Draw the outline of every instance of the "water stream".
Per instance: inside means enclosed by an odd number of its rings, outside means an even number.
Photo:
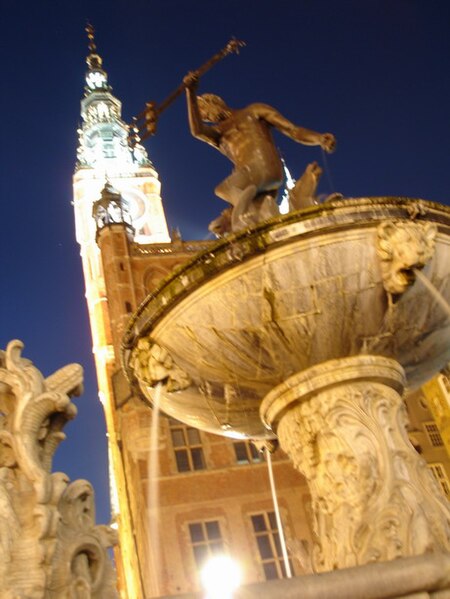
[[[264,453],[266,457],[273,502],[275,514],[278,530],[283,559],[287,578],[291,578],[292,574],[289,560],[287,550],[283,526],[280,515],[278,500],[276,490],[273,473],[272,460],[270,451],[266,449]]]
[[[450,305],[429,279],[422,271],[418,269],[414,269],[414,272],[417,278],[428,290],[437,302],[450,318]]]

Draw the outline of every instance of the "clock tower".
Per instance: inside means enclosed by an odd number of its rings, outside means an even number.
[[[92,203],[97,200],[106,180],[119,191],[130,215],[135,233],[135,240],[141,243],[170,242],[160,194],[161,186],[156,172],[136,134],[121,118],[121,103],[113,94],[94,41],[93,27],[88,26],[89,47],[85,91],[81,104],[82,125],[79,131],[79,143],[77,155],[77,166],[74,181],[77,221],[77,236],[88,234],[83,217],[88,217],[91,221]],[[91,238],[95,241],[95,227],[92,220],[91,227]],[[87,240],[77,237],[79,242]]]
[[[120,450],[122,432],[112,380],[119,369],[118,348],[123,327],[139,300],[133,285],[127,243],[171,245],[160,194],[161,186],[158,175],[134,130],[123,121],[121,115],[122,103],[114,96],[101,57],[97,52],[92,25],[86,28],[89,41],[84,93],[81,103],[82,124],[78,130],[79,137],[76,168],[73,180],[76,238],[80,246],[100,400],[104,407],[108,437],[112,508],[119,529],[120,551],[116,560],[123,596],[139,598],[143,596],[142,581],[135,543],[127,489],[128,482],[123,457]],[[107,199],[120,198],[120,210],[126,214],[125,222],[115,228],[105,227],[103,238],[104,246],[98,243],[98,226],[92,213],[100,198]],[[116,291],[118,296],[128,295],[120,309],[114,295]],[[112,280],[116,270],[121,274],[116,281]],[[105,274],[105,265],[109,260],[110,272]]]

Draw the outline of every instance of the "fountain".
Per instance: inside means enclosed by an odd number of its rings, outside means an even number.
[[[328,153],[335,149],[335,136],[296,126],[269,105],[255,103],[235,110],[214,94],[197,95],[200,72],[184,77],[190,128],[193,136],[216,148],[233,163],[233,172],[214,190],[229,206],[209,229],[224,238],[179,268],[145,299],[131,320],[123,339],[123,363],[129,379],[143,397],[168,415],[207,432],[270,444],[276,439],[309,484],[317,542],[311,559],[315,572],[353,569],[351,578],[361,597],[389,597],[383,589],[374,587],[366,565],[400,558],[409,559],[429,553],[444,554],[450,550],[450,509],[430,472],[407,438],[403,391],[421,386],[450,361],[450,323],[447,310],[435,309],[436,296],[441,304],[450,300],[450,209],[424,200],[388,197],[337,199],[336,193],[318,206],[316,192],[322,169],[312,162],[289,193],[290,214],[280,216],[276,201],[283,166],[270,133],[275,129],[302,144],[319,146]],[[434,588],[417,586],[403,584],[401,595]],[[322,584],[314,580],[312,597]],[[335,596],[326,584],[324,597]],[[430,295],[427,280],[438,292]]]
[[[416,282],[415,269],[424,269],[429,280],[446,300],[450,300],[450,209],[439,204],[405,198],[386,197],[337,200],[272,219],[244,231],[231,234],[178,269],[145,300],[131,320],[123,342],[123,361],[129,377],[151,404],[159,384],[161,411],[201,430],[237,438],[278,439],[298,470],[307,477],[312,497],[318,541],[313,558],[315,571],[326,571],[450,549],[450,511],[431,474],[407,439],[402,392],[419,387],[450,361],[450,323],[445,311],[433,309],[435,301],[423,285]]]

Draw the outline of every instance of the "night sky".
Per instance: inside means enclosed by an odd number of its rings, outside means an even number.
[[[69,362],[80,362],[85,369],[85,394],[76,400],[80,416],[66,427],[68,438],[58,449],[54,467],[74,478],[88,478],[96,487],[99,522],[109,520],[109,508],[105,430],[95,380],[79,250],[75,240],[71,189],[87,49],[84,27],[89,19],[96,29],[97,46],[115,94],[123,103],[125,121],[141,111],[148,100],[162,101],[189,70],[195,69],[226,44],[233,35],[248,42],[239,56],[229,56],[201,80],[200,91],[218,93],[234,108],[256,101],[270,103],[293,122],[318,131],[335,133],[338,141],[337,152],[327,157],[328,169],[322,177],[319,193],[340,192],[347,196],[403,195],[450,203],[450,3],[446,0],[327,1],[313,0],[117,0],[37,1],[1,0],[2,91],[0,96],[3,140],[1,147],[1,202],[2,206],[0,348],[15,337],[25,341],[24,353],[47,375]],[[207,239],[207,225],[226,205],[213,195],[213,187],[231,171],[230,163],[214,149],[189,136],[183,97],[162,116],[157,135],[145,144],[162,182],[162,194],[169,227],[179,227],[185,239]],[[320,148],[301,146],[278,134],[275,138],[293,176],[298,177],[308,162],[315,160],[324,165]]]

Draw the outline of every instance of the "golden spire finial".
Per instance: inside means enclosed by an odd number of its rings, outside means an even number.
[[[102,64],[102,58],[98,55],[95,40],[95,32],[94,28],[91,23],[88,22],[85,29],[87,34],[88,40],[88,44],[89,54],[86,61],[90,69],[100,68],[101,70]]]
[[[86,27],[85,29],[87,33],[88,39],[89,40],[88,47],[91,55],[92,54],[96,53],[95,35],[95,31],[94,28],[91,23],[88,22]]]

